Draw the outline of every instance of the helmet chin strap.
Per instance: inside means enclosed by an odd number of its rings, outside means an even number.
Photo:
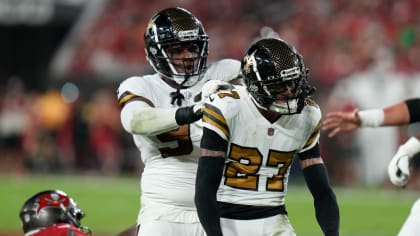
[[[288,99],[287,102],[286,102],[282,104],[277,104],[273,102],[272,104],[267,107],[263,106],[257,102],[253,95],[251,98],[256,106],[261,109],[278,113],[282,115],[288,115],[298,113],[299,107],[299,99],[295,98],[291,99]]]
[[[65,219],[70,220],[73,225],[81,230],[87,235],[91,236],[92,234],[91,230],[87,227],[86,226],[82,226],[79,220],[81,220],[74,217],[77,217],[73,215],[68,208],[67,208],[62,204],[60,204],[60,207],[63,211],[63,217],[65,217]],[[82,218],[84,213],[79,213],[83,215],[79,218]]]
[[[274,102],[269,106],[269,110],[275,112],[285,115],[293,114],[298,112],[298,106],[299,108],[298,99],[288,99],[285,103],[279,104],[274,103]]]
[[[251,99],[255,105],[259,108],[264,110],[269,111],[269,109],[268,108],[261,105],[259,103],[254,97],[254,96],[251,95],[251,97],[250,95]]]
[[[77,227],[80,227],[80,222],[78,222],[78,220],[71,214],[69,209],[67,208],[62,204],[60,204],[60,208],[62,209],[63,213],[62,218],[71,221],[72,224]]]
[[[187,76],[186,74],[182,83],[178,85],[177,90],[175,92],[171,92],[170,95],[172,99],[171,102],[172,106],[176,102],[178,106],[181,106],[183,98],[184,99],[185,99],[184,95],[180,93],[180,90],[182,87],[188,80],[190,76],[188,73]]]

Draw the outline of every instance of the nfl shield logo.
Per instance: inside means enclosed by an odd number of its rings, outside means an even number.
[[[273,136],[274,134],[274,128],[268,128],[267,133],[269,136]]]

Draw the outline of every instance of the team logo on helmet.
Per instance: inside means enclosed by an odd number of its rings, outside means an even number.
[[[244,64],[243,69],[246,74],[249,74],[251,71],[251,69],[255,63],[255,57],[254,59],[255,50],[252,54],[248,55],[245,56],[243,60]]]
[[[37,215],[41,209],[48,207],[61,207],[62,205],[65,207],[69,206],[70,202],[69,198],[66,196],[54,192],[52,193],[44,193],[46,194],[40,196],[38,202],[37,213]]]

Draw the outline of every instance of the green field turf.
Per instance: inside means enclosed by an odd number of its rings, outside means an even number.
[[[121,230],[133,224],[136,218],[139,205],[138,179],[132,178],[86,177],[64,176],[26,176],[0,175],[0,187],[1,191],[0,198],[0,231],[20,231],[20,226],[18,214],[23,201],[36,192],[46,189],[62,189],[73,197],[81,208],[87,213],[86,218],[82,221],[84,225],[88,225],[93,230],[93,235],[103,233],[114,235]],[[363,188],[335,188],[340,206],[341,214],[341,236],[395,236],[407,215],[411,206],[420,194],[412,191],[395,189]],[[315,220],[310,193],[303,187],[291,184],[286,201],[290,219],[299,236],[321,236],[322,234]]]

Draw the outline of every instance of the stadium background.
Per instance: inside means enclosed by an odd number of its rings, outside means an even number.
[[[138,181],[142,168],[138,151],[134,147],[130,137],[121,129],[115,90],[119,83],[128,76],[153,72],[145,59],[142,33],[149,18],[156,12],[166,7],[177,6],[185,7],[201,19],[210,38],[209,62],[225,57],[239,59],[250,42],[263,35],[278,35],[290,42],[303,54],[306,65],[310,68],[310,81],[318,87],[315,97],[324,113],[333,110],[348,110],[357,107],[364,109],[389,105],[402,99],[418,95],[420,88],[420,18],[418,14],[420,2],[415,0],[392,1],[388,0],[365,1],[321,0],[276,1],[222,0],[203,1],[185,0],[150,1],[146,0],[0,0],[0,182],[1,190],[0,231],[8,235],[19,231],[18,212],[24,200],[37,191],[48,188],[60,188],[73,196],[87,213],[84,223],[92,228],[95,236],[99,233],[112,235],[134,223],[139,203]],[[418,190],[416,162],[413,167],[413,176],[407,188],[402,191],[390,185],[386,177],[386,165],[400,143],[420,129],[417,124],[398,128],[384,128],[380,130],[362,130],[329,140],[323,132],[321,139],[322,153],[329,170],[332,183],[336,187],[341,207],[343,235],[395,235],[409,211]],[[301,174],[298,167],[293,166],[291,189],[287,200],[292,221],[299,235],[321,235],[313,217],[310,196],[302,184]]]

